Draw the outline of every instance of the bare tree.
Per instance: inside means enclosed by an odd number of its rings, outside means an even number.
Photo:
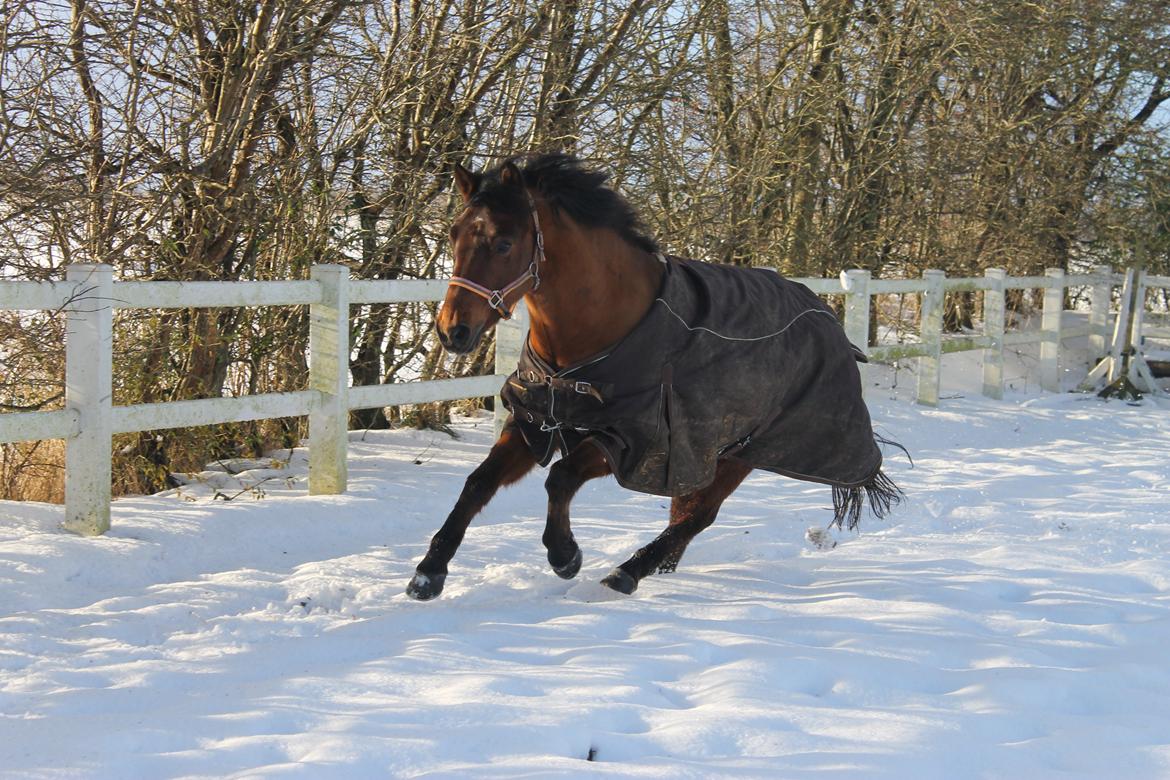
[[[1166,102],[1170,95],[1170,10],[1164,2],[1057,0],[1041,4],[998,0],[670,0],[362,2],[347,0],[11,0],[0,36],[0,274],[55,279],[70,262],[107,262],[124,278],[226,280],[306,277],[315,262],[343,262],[361,279],[442,278],[451,270],[444,233],[455,208],[447,185],[453,163],[487,164],[527,151],[570,150],[605,167],[670,251],[714,261],[770,266],[792,275],[832,275],[853,266],[881,275],[917,274],[929,266],[968,276],[994,265],[1029,274],[1045,267],[1131,262],[1140,238],[1149,263],[1165,262],[1155,227],[1165,206]],[[307,312],[297,307],[118,313],[116,400],[129,403],[301,388],[306,380]],[[430,334],[434,304],[354,307],[351,370],[355,385],[480,372],[489,360],[490,343],[475,355],[451,360]],[[150,432],[120,443],[122,488],[151,489],[207,456],[299,439],[302,421],[289,420],[198,431]],[[50,409],[60,398],[58,323],[18,316],[1,322],[0,405]],[[971,324],[975,300],[953,295],[946,320],[953,328]],[[359,426],[390,424],[383,409],[353,416]],[[17,472],[46,453],[6,452]]]

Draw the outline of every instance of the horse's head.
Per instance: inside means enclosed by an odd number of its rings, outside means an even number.
[[[466,206],[450,228],[454,265],[453,277],[436,322],[439,339],[445,348],[455,353],[466,353],[474,349],[483,334],[502,318],[508,318],[525,293],[539,285],[539,264],[544,256],[535,210],[524,186],[523,174],[510,160],[497,170],[482,174],[475,174],[458,165],[455,169],[455,182]]]

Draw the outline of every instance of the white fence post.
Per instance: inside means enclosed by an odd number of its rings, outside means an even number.
[[[869,270],[851,269],[844,274],[845,302],[845,313],[844,328],[848,339],[865,354],[869,353],[870,296],[869,285],[871,274]],[[857,366],[860,374],[862,391],[864,395],[867,387],[867,365],[859,363]]]
[[[1063,284],[1064,270],[1057,268],[1048,268],[1045,273],[1046,278],[1061,281],[1058,285],[1044,289],[1041,329],[1040,362],[1040,383],[1043,390],[1050,392],[1060,392],[1061,387],[1060,376],[1060,350],[1065,288]]]
[[[321,292],[320,302],[310,305],[310,388],[320,394],[309,415],[309,494],[314,495],[340,494],[346,491],[347,478],[349,338],[349,321],[348,268],[340,265],[314,265],[310,277],[319,284]]]
[[[111,266],[102,264],[77,264],[66,268],[66,281],[77,283],[76,290],[67,306],[65,405],[78,414],[79,434],[66,440],[65,467],[65,530],[84,535],[100,535],[110,529],[112,421],[113,272]]]
[[[526,303],[522,300],[515,309],[512,319],[500,321],[496,327],[496,334],[494,370],[497,374],[508,375],[515,371],[528,332],[529,318]],[[494,427],[496,436],[499,436],[509,414],[503,405],[501,397],[497,394],[494,399]]]
[[[1004,392],[1004,369],[1005,295],[1004,289],[1006,273],[1003,269],[992,268],[984,270],[987,286],[984,293],[983,314],[983,335],[990,340],[990,344],[982,352],[983,395],[996,400],[1002,399]]]
[[[919,358],[917,398],[918,403],[931,406],[938,406],[939,399],[943,310],[945,296],[945,273],[940,270],[927,270],[922,273],[928,288],[922,293],[920,315],[920,341],[929,354]]]
[[[1110,361],[1106,381],[1109,385],[1121,377],[1122,356],[1127,347],[1130,336],[1129,328],[1131,323],[1134,287],[1137,280],[1135,270],[1129,267],[1125,274],[1121,295],[1119,311],[1115,322],[1109,349]]]
[[[1108,265],[1094,266],[1093,273],[1095,279],[1091,293],[1091,309],[1089,321],[1092,330],[1088,338],[1088,344],[1091,356],[1095,360],[1101,359],[1106,353],[1106,344],[1112,295],[1112,268]]]
[[[1165,395],[1161,390],[1146,361],[1142,350],[1146,294],[1146,271],[1139,267],[1135,272],[1135,289],[1133,322],[1129,346],[1130,361],[1129,370],[1130,381],[1137,387],[1148,393]]]

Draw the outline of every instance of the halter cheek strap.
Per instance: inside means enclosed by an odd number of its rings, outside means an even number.
[[[509,306],[507,298],[531,280],[529,291],[536,291],[540,286],[539,264],[545,261],[544,242],[535,205],[529,193],[528,197],[534,228],[535,241],[532,260],[527,270],[520,276],[502,289],[492,290],[470,279],[456,276],[449,279],[449,285],[465,289],[485,299],[489,305],[497,312],[503,320],[511,319],[513,307],[519,302],[519,298]]]

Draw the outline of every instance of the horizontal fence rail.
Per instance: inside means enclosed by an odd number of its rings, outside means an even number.
[[[448,285],[440,280],[349,280],[347,267],[316,265],[309,281],[229,282],[114,281],[112,267],[100,265],[76,265],[68,268],[65,282],[0,281],[0,310],[61,310],[67,315],[66,394],[64,410],[0,414],[0,443],[46,439],[66,440],[66,529],[84,534],[101,534],[109,528],[112,435],[124,433],[295,416],[309,416],[310,464],[309,491],[315,495],[344,492],[347,479],[345,457],[348,414],[351,410],[496,395],[504,380],[503,374],[349,388],[348,316],[350,304],[429,302],[441,301]],[[300,391],[117,406],[112,405],[112,372],[113,310],[275,306],[306,305],[310,307],[310,388]],[[497,365],[515,365],[523,335],[523,317],[499,325]]]
[[[66,440],[66,490],[65,529],[84,534],[100,534],[109,529],[111,481],[111,436],[122,433],[305,415],[309,417],[310,463],[309,492],[332,495],[346,490],[346,429],[350,410],[496,395],[518,359],[527,327],[524,306],[513,320],[498,324],[494,375],[349,387],[349,305],[440,301],[448,288],[443,280],[350,280],[345,266],[315,265],[309,281],[223,282],[114,281],[109,265],[76,265],[68,267],[65,281],[0,281],[0,310],[62,310],[67,316],[65,410],[0,414],[0,443],[49,439]],[[1124,279],[1103,265],[1090,274],[1070,275],[1051,269],[1043,276],[1010,278],[1000,269],[989,269],[982,278],[948,278],[940,271],[925,271],[921,279],[873,279],[868,271],[850,270],[837,279],[797,279],[819,295],[844,295],[844,327],[851,340],[876,362],[918,358],[918,402],[938,404],[942,354],[981,349],[983,360],[983,393],[996,399],[1004,396],[1003,355],[1006,346],[1040,342],[1041,388],[1059,391],[1061,340],[1088,335],[1092,352],[1105,354],[1113,290]],[[285,306],[304,304],[310,307],[309,389],[299,391],[121,406],[112,406],[113,309]],[[871,344],[869,338],[872,295],[918,295],[921,325],[915,343]],[[983,333],[976,335],[943,336],[943,313],[946,293],[983,292]],[[1005,291],[1043,289],[1040,330],[1006,331]],[[1073,328],[1063,325],[1064,295],[1069,287],[1087,287],[1091,291],[1089,324]],[[1143,276],[1146,287],[1170,287],[1170,276]],[[497,429],[502,423],[502,405],[497,404]]]

